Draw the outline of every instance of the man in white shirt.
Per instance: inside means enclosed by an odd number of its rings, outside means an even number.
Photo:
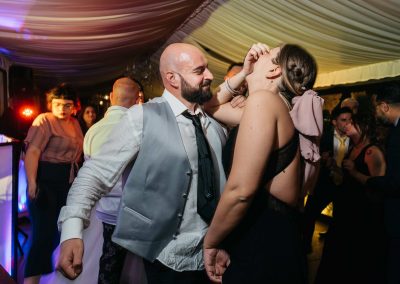
[[[197,115],[209,146],[209,157],[212,161],[214,170],[212,176],[214,193],[209,196],[214,202],[222,190],[226,178],[222,167],[221,154],[226,138],[226,131],[202,110],[200,105],[211,98],[210,88],[213,77],[208,67],[206,58],[198,48],[188,44],[176,43],[168,46],[160,57],[160,71],[165,89],[162,97],[155,99],[150,103],[130,108],[103,144],[98,154],[87,161],[81,169],[70,190],[66,206],[62,209],[59,219],[59,225],[62,229],[59,269],[70,279],[74,279],[81,273],[83,248],[81,237],[83,227],[88,225],[90,210],[98,199],[113,187],[128,165],[133,164],[132,170],[128,172],[116,229],[113,237],[113,241],[145,259],[145,265],[148,283],[186,283],[210,283],[204,271],[202,248],[202,241],[210,220],[203,217],[198,212],[198,189],[200,184],[199,172],[198,129],[186,113]]]
[[[112,242],[111,237],[114,231],[117,220],[119,206],[122,195],[122,179],[121,177],[112,190],[98,201],[96,208],[97,217],[102,221],[103,227],[103,246],[102,253],[99,264],[98,281],[99,284],[112,283],[119,283],[120,278],[126,254],[126,250],[122,247]],[[107,110],[103,118],[89,129],[85,136],[83,148],[85,160],[89,159],[98,153],[114,127],[118,124],[125,112],[134,105],[143,102],[139,96],[140,88],[136,82],[129,78],[124,77],[116,80],[113,87],[110,97],[111,106]]]

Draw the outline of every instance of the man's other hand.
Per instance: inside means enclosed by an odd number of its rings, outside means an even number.
[[[67,278],[71,280],[75,279],[79,276],[82,271],[83,266],[82,265],[82,261],[84,249],[84,245],[82,239],[75,238],[71,239],[65,241],[61,243],[60,250],[59,261],[58,259],[57,269]]]

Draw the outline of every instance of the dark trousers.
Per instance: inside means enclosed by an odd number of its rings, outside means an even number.
[[[205,270],[199,271],[185,271],[181,272],[175,271],[167,267],[158,261],[157,260],[153,263],[143,259],[147,278],[148,284],[206,284],[211,283],[206,274]]]
[[[104,238],[102,255],[100,259],[99,265],[99,269],[98,284],[116,284],[120,283],[120,280],[125,259],[127,251],[122,247],[112,242],[111,238],[115,228],[115,226],[107,223],[103,223],[103,240]]]
[[[25,267],[24,277],[28,277],[51,273],[53,270],[52,257],[52,253],[59,243],[59,234],[57,226],[57,220],[62,206],[65,205],[70,184],[66,183],[38,182],[38,195],[36,199],[32,201],[28,201],[28,205],[32,227],[32,237],[30,250],[29,250]]]
[[[400,282],[400,274],[399,270],[400,266],[400,238],[391,238],[390,240],[389,238],[388,255],[388,261],[387,265],[388,273],[387,277],[388,277],[387,283],[390,284],[399,284]]]

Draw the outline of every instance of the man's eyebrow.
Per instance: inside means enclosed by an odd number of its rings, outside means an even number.
[[[207,67],[208,69],[208,63],[207,65],[199,66],[193,69],[194,72],[198,71],[202,71],[206,69]]]

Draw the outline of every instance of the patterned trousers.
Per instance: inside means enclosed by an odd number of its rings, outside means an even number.
[[[99,271],[98,284],[118,284],[120,281],[122,271],[127,251],[122,247],[112,242],[111,237],[116,226],[109,224],[103,222],[103,237],[104,239],[102,257],[101,255],[99,266]]]

